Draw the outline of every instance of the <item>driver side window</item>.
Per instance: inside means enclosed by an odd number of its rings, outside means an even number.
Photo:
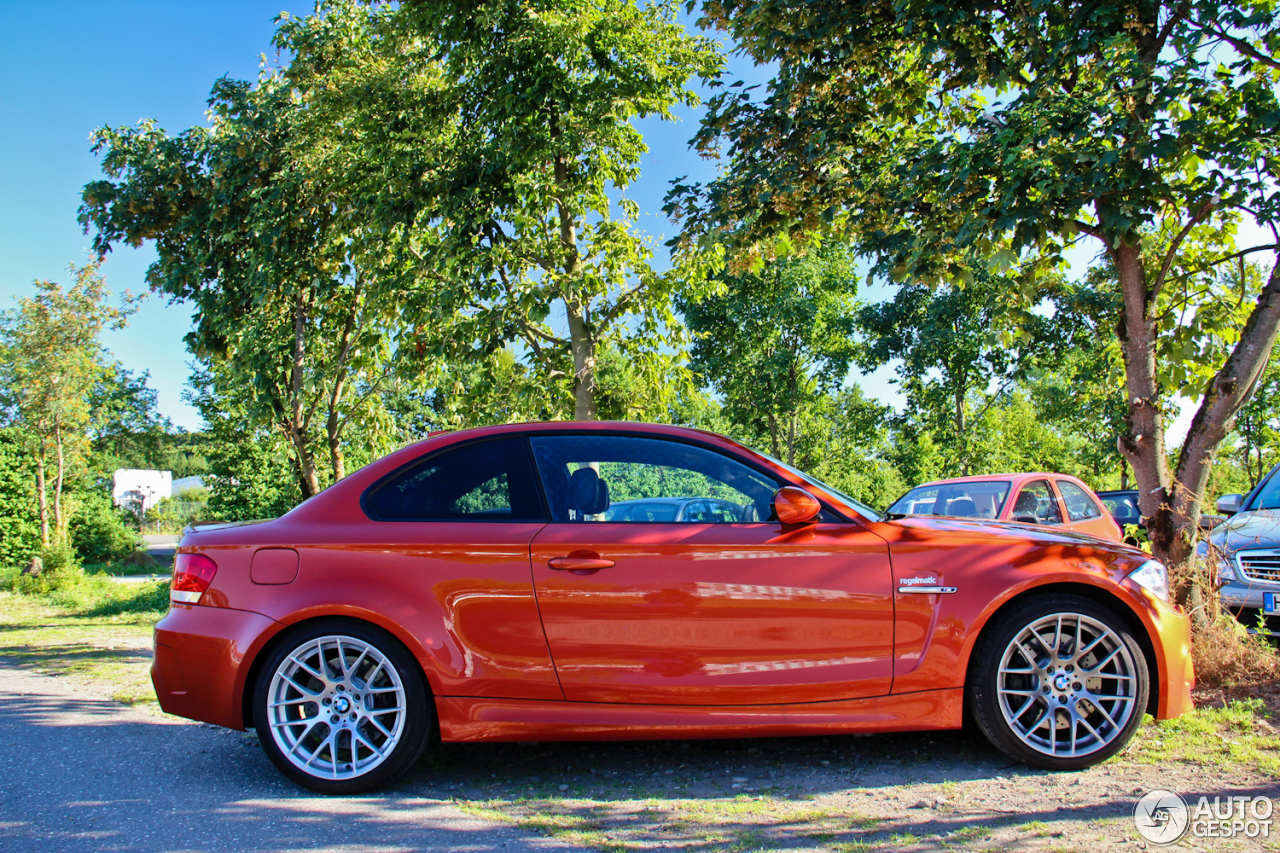
[[[624,436],[564,435],[534,437],[529,440],[555,522],[672,523],[749,523],[766,521],[771,513],[771,499],[780,483],[722,454],[696,446],[668,440]]]

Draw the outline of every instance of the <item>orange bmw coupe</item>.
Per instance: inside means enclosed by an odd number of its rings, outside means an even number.
[[[1141,551],[1064,531],[948,517],[886,517],[797,470],[715,434],[670,426],[598,422],[509,425],[436,435],[375,462],[274,521],[190,527],[177,550],[169,614],[156,626],[153,681],[166,712],[236,729],[255,727],[265,752],[286,776],[316,791],[345,794],[374,789],[410,768],[432,741],[510,741],[768,736],[960,728],[967,713],[994,745],[1016,759],[1051,770],[1085,768],[1123,749],[1146,712],[1168,719],[1191,708],[1188,616],[1170,601],[1165,567]]]

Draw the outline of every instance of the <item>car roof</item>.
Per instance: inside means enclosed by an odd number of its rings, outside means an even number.
[[[1070,475],[1052,472],[1020,472],[983,475],[974,475],[936,480],[921,484],[921,486],[931,486],[955,483],[984,482],[1007,480],[1011,482],[1024,479],[1047,478],[1057,478],[1070,480],[1079,483],[1078,479]]]

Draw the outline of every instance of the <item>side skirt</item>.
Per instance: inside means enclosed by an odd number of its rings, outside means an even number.
[[[649,740],[654,739],[761,737],[803,735],[957,729],[962,725],[963,687],[831,702],[761,706],[685,706],[635,705],[463,697],[436,697],[441,739],[446,742],[487,741]]]

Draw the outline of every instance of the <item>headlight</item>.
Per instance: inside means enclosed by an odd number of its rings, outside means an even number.
[[[1157,560],[1149,560],[1128,575],[1130,579],[1146,589],[1154,595],[1167,603],[1170,601],[1168,578],[1166,567]]]
[[[1229,554],[1209,541],[1201,540],[1197,543],[1196,550],[1197,558],[1204,561],[1213,573],[1217,582],[1224,582],[1237,580],[1232,558]]]

